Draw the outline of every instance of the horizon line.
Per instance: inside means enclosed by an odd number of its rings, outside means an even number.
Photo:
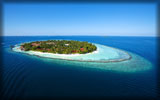
[[[1,35],[0,36],[2,37],[9,36],[11,37],[14,36],[12,37],[16,36],[20,36],[21,37],[26,36],[30,37],[31,36],[93,36],[106,37],[114,36],[117,37],[160,37],[159,35],[150,36],[136,35],[107,35],[109,36],[103,35],[3,35],[5,36]]]

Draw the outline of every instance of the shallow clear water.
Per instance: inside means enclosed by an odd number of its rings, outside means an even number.
[[[156,96],[156,65],[157,61],[156,54],[156,38],[152,37],[113,37],[81,36],[67,36],[59,37],[57,36],[49,37],[4,37],[3,46],[3,64],[4,62],[3,71],[3,78],[4,82],[3,91],[3,96],[9,98],[14,98],[23,97],[27,98],[34,97],[50,97],[50,98],[59,96],[64,97],[68,96],[77,97],[84,97],[113,96]],[[49,39],[64,39],[84,41],[105,45],[124,50],[128,52],[132,55],[133,59],[129,61],[120,62],[114,63],[93,63],[72,61],[44,58],[33,56],[11,51],[9,46],[25,42],[40,40],[47,40]]]

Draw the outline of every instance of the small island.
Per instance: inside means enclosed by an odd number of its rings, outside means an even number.
[[[97,50],[97,48],[94,44],[83,41],[82,41],[66,40],[49,40],[45,41],[37,41],[26,43],[21,44],[20,49],[24,51],[37,51],[50,53],[59,54],[83,54],[90,53]]]
[[[118,62],[122,61],[129,60],[132,58],[130,54],[125,51],[112,47],[95,43],[92,43],[83,41],[65,40],[46,40],[44,41],[36,41],[23,43],[14,45],[14,46],[12,49],[13,51],[23,53],[40,57],[57,59],[74,61],[89,62],[105,63],[114,62]]]

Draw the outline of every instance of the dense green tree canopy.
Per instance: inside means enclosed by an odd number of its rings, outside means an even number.
[[[91,43],[79,41],[67,40],[48,40],[46,41],[38,41],[27,43],[22,44],[20,48],[22,49],[20,50],[29,51],[29,50],[36,51],[47,52],[51,53],[66,54],[76,54],[74,53],[82,54],[89,53],[94,51],[98,48],[96,46]]]

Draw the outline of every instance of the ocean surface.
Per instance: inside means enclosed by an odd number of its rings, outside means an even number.
[[[3,71],[3,75],[2,77],[3,81],[1,95],[3,99],[24,98],[55,98],[62,97],[60,98],[71,97],[131,97],[157,97],[157,65],[156,67],[157,61],[157,37],[124,37],[90,36],[5,36],[2,43],[3,51],[2,59],[3,65],[2,67]],[[76,64],[71,64],[75,61],[66,61],[41,57],[15,52],[10,49],[10,46],[22,43],[31,41],[46,40],[50,40],[53,39],[60,39],[73,40],[86,41],[90,42],[104,45],[116,48],[130,52],[135,54],[143,58],[148,62],[152,64],[152,66],[146,70],[137,71],[131,72],[118,71],[112,70],[108,70],[101,68],[101,65],[97,66],[100,68],[90,67],[86,62],[82,68],[81,63]],[[145,68],[146,66],[142,64],[137,66]],[[117,64],[113,69],[120,68]],[[136,65],[136,61],[134,64]]]

